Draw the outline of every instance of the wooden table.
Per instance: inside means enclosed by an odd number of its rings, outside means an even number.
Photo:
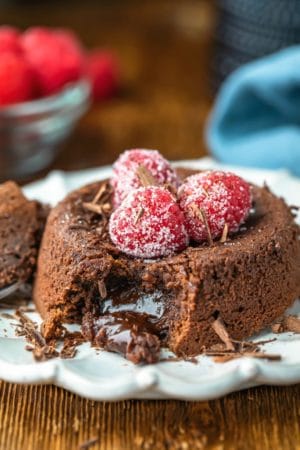
[[[0,6],[1,21],[25,27],[37,23],[58,26],[72,26],[89,46],[101,45],[114,48],[120,59],[123,75],[123,86],[119,97],[105,104],[93,107],[64,146],[60,155],[52,168],[71,170],[111,163],[124,148],[140,146],[159,149],[168,157],[174,159],[198,157],[207,153],[202,131],[212,102],[210,78],[213,27],[215,16],[211,2],[170,0],[152,1],[113,1],[103,2],[87,0],[67,2],[19,2]],[[20,386],[1,382],[0,387],[0,450],[74,450],[88,440],[98,439],[90,448],[95,450],[174,449],[234,449],[291,450],[300,449],[300,386],[286,387],[260,387],[229,395],[221,400],[191,403],[175,401],[127,401],[116,403],[99,403],[85,400],[53,386]]]

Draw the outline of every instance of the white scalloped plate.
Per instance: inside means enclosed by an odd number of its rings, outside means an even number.
[[[285,385],[300,382],[300,336],[289,332],[274,336],[268,329],[257,336],[253,340],[271,339],[276,336],[277,340],[264,345],[263,349],[269,353],[280,353],[283,361],[277,362],[242,358],[222,364],[214,363],[211,358],[200,356],[196,364],[184,361],[162,362],[148,366],[136,366],[115,354],[93,349],[88,343],[81,345],[75,358],[70,360],[56,359],[38,363],[34,361],[31,353],[25,350],[25,342],[23,338],[15,336],[14,327],[9,319],[0,316],[0,378],[7,381],[21,383],[53,383],[87,398],[98,400],[116,400],[128,398],[170,398],[190,400],[206,400],[215,398],[246,387],[262,384],[281,384]],[[24,189],[29,198],[36,198],[54,204],[69,191],[79,186],[94,180],[105,178],[110,175],[110,167],[96,169],[72,173],[53,172],[43,180],[28,186]],[[230,168],[250,181],[260,184],[266,181],[275,193],[284,196],[289,204],[300,204],[300,180],[294,178],[284,171],[276,172],[250,169]],[[186,161],[178,164],[198,168],[211,168],[224,167],[207,158],[196,161]],[[300,315],[300,302],[296,301],[289,313]],[[36,321],[41,320],[36,312],[28,314]],[[164,351],[163,357],[169,353]]]

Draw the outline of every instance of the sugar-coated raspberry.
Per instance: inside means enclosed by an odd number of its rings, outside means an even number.
[[[249,212],[251,205],[251,194],[249,184],[244,180],[231,172],[213,171],[204,172],[188,177],[179,189],[179,204],[185,215],[185,222],[190,238],[197,242],[201,242],[208,239],[208,234],[207,227],[203,218],[203,213],[205,214],[212,238],[221,236],[226,223],[229,232],[234,232],[238,230],[240,224],[244,222]]]
[[[111,180],[111,184],[114,189],[114,203],[115,207],[119,206],[131,190],[141,187],[142,185],[136,171],[139,166],[142,165],[149,171],[159,184],[168,184],[177,188],[179,184],[179,180],[175,171],[170,164],[157,150],[135,149],[131,150],[127,150],[121,154],[113,166],[113,174]]]
[[[19,53],[21,52],[21,48],[19,40],[20,36],[20,34],[19,30],[13,27],[3,25],[5,26],[0,26],[0,53],[6,52],[6,51]]]
[[[184,216],[172,194],[165,188],[154,186],[142,187],[130,192],[122,204],[111,214],[109,225],[109,231],[112,242],[123,252],[132,256],[144,258],[152,258],[170,255],[185,248],[188,243],[188,236],[184,224]]]
[[[1,55],[0,62],[0,105],[6,106],[12,104],[29,100],[32,98],[34,89],[33,78],[30,66],[22,56],[12,52],[6,52]]]
[[[120,79],[118,62],[116,58],[111,52],[102,50],[95,50],[87,55],[86,64],[86,73],[91,82],[92,88],[93,99],[97,101],[110,98],[116,93],[119,87],[119,81]]]
[[[84,56],[79,42],[75,36],[71,31],[58,29],[52,29],[37,27],[28,29],[21,37],[21,43],[25,56],[31,65],[34,72],[36,85],[38,91],[40,95],[49,95],[57,92],[67,83],[76,81],[82,76],[84,68]]]

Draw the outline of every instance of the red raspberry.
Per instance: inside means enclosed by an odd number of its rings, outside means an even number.
[[[115,207],[119,206],[126,197],[130,191],[138,188],[142,186],[139,178],[136,172],[137,168],[142,164],[149,171],[159,184],[169,184],[177,188],[179,184],[179,180],[175,171],[167,160],[156,150],[135,149],[131,150],[128,150],[121,154],[113,166],[113,174],[111,180],[111,184],[114,189],[114,203]]]
[[[21,42],[24,53],[26,57],[33,69],[36,81],[37,88],[40,95],[49,95],[59,91],[67,83],[78,80],[83,74],[84,61],[83,52],[77,39],[71,32],[66,30],[41,28],[30,28],[22,35]]]
[[[0,62],[0,105],[8,105],[29,100],[33,97],[33,79],[31,69],[26,60],[21,56],[11,52],[6,52],[1,55]]]
[[[109,227],[109,231],[112,242],[123,252],[129,255],[144,258],[152,258],[169,255],[184,249],[188,243],[188,236],[184,224],[184,216],[172,194],[165,188],[154,186],[142,187],[134,191],[131,191],[122,205],[113,212],[110,218]]]
[[[15,28],[10,26],[1,26],[0,29],[0,52],[2,53],[7,51],[12,52],[19,53],[21,52],[21,48],[19,40],[20,36],[20,32]]]
[[[212,171],[201,173],[188,177],[179,189],[179,203],[185,215],[185,222],[190,238],[197,242],[201,242],[209,239],[207,228],[205,224],[205,217],[213,239],[221,235],[226,223],[229,232],[236,232],[247,216],[251,206],[251,199],[250,186],[246,181],[231,172]]]
[[[92,88],[92,92],[94,100],[97,101],[110,98],[116,93],[119,87],[119,77],[120,79],[118,63],[116,58],[111,52],[100,50],[96,50],[87,55],[86,68],[87,75],[91,82]]]

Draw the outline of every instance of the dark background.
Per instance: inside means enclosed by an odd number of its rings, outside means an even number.
[[[195,158],[206,153],[203,137],[203,128],[212,100],[210,66],[215,15],[213,2],[202,0],[175,1],[171,0],[148,0],[138,1],[130,0],[100,1],[87,0],[83,1],[52,1],[40,2],[36,1],[0,2],[0,15],[2,24],[9,24],[25,28],[34,25],[60,26],[72,28],[87,47],[102,47],[111,49],[119,58],[122,76],[122,85],[120,93],[116,98],[93,107],[83,119],[70,139],[63,146],[59,157],[51,168],[68,169],[77,169],[111,163],[123,149],[135,147],[157,148],[170,159]]]

